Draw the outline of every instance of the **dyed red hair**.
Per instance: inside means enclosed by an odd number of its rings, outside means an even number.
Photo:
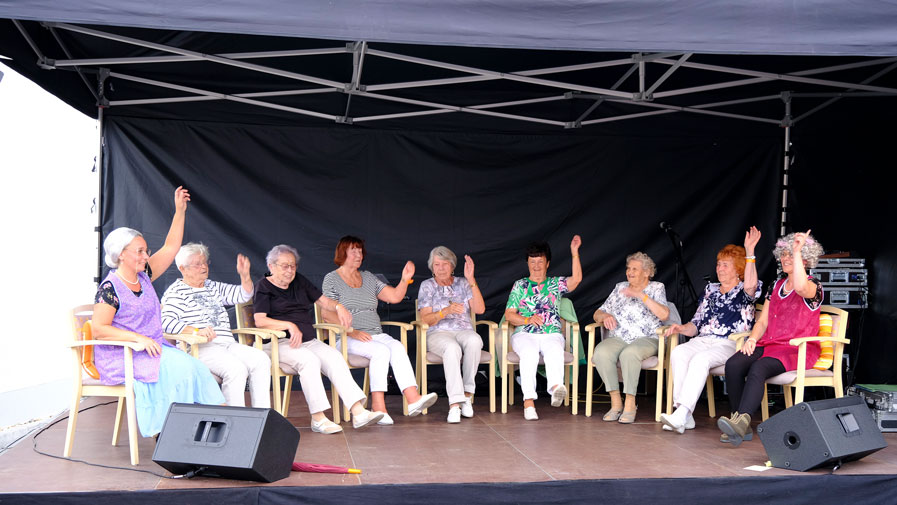
[[[717,255],[717,260],[731,260],[735,268],[738,278],[743,280],[746,261],[746,250],[741,246],[733,244],[728,244],[719,251]]]
[[[342,266],[347,257],[347,250],[353,246],[361,249],[363,260],[366,255],[366,250],[364,240],[354,236],[347,235],[340,239],[336,247],[334,258],[334,263],[338,266]]]

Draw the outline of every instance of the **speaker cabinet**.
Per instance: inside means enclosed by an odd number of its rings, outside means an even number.
[[[804,471],[818,467],[860,459],[887,446],[881,433],[863,399],[856,396],[845,397],[797,404],[777,414],[758,426],[757,431],[773,467]]]
[[[286,477],[290,474],[300,437],[298,430],[276,411],[269,409],[174,403],[170,408],[155,448],[152,460],[175,475],[197,470],[197,475],[266,482],[273,482]]]

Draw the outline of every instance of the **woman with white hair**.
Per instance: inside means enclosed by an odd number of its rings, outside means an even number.
[[[209,280],[209,249],[203,244],[189,243],[181,247],[174,260],[183,276],[168,287],[162,297],[162,324],[164,332],[172,334],[195,334],[206,338],[206,342],[198,346],[198,358],[216,375],[222,379],[221,387],[228,406],[245,406],[245,387],[248,379],[252,407],[270,408],[271,360],[264,351],[240,344],[234,339],[226,307],[251,300],[254,290],[250,272],[250,263],[248,258],[240,253],[237,257],[236,268],[241,280],[241,285],[231,284]]]
[[[369,411],[363,407],[366,397],[353,378],[347,365],[340,352],[317,339],[313,326],[315,322],[313,305],[335,312],[341,324],[349,328],[352,324],[352,314],[343,306],[325,295],[304,276],[297,273],[299,254],[295,248],[282,244],[273,247],[268,253],[266,259],[270,274],[258,281],[254,301],[254,320],[257,327],[286,331],[290,338],[277,343],[281,367],[298,375],[311,416],[311,427],[314,432],[329,434],[341,432],[343,428],[327,418],[324,412],[331,407],[321,377],[322,373],[328,377],[345,405],[350,408],[354,428],[359,429],[378,422],[383,417],[382,413]]]
[[[761,313],[743,347],[726,362],[726,380],[730,407],[734,412],[728,417],[721,417],[718,421],[718,426],[723,433],[721,440],[737,446],[744,440],[752,439],[751,416],[758,408],[762,399],[766,379],[797,368],[798,347],[789,344],[790,339],[818,335],[819,329],[819,314],[823,298],[823,290],[819,281],[807,275],[807,269],[815,267],[823,251],[822,246],[810,235],[809,230],[805,233],[793,233],[778,239],[773,253],[780,264],[780,272],[785,275],[778,280],[768,294]],[[806,352],[806,365],[809,370],[818,359],[821,351],[819,342],[808,342]]]
[[[418,298],[419,318],[430,327],[427,333],[427,350],[441,356],[446,380],[446,390],[450,406],[447,423],[459,423],[461,417],[473,418],[471,399],[475,392],[475,378],[480,361],[483,342],[473,327],[470,316],[471,309],[477,314],[485,313],[485,302],[474,277],[474,263],[470,255],[465,255],[464,277],[453,276],[457,263],[457,256],[445,246],[437,246],[429,254],[428,265],[433,274],[433,278],[425,280],[420,287]]]
[[[165,271],[173,260],[182,242],[186,208],[191,195],[180,186],[175,192],[175,213],[163,246],[156,254],[151,254],[143,237],[138,231],[128,228],[119,228],[111,232],[104,241],[105,262],[112,269],[98,288],[92,320],[93,337],[99,340],[109,340],[135,342],[144,346],[144,350],[133,353],[135,407],[140,431],[145,438],[160,433],[171,402],[188,403],[223,404],[225,400],[216,382],[204,364],[176,348],[163,337],[160,313],[160,304],[151,282]],[[95,346],[95,362],[102,383],[108,385],[121,384],[125,381],[123,347]]]
[[[658,353],[658,339],[656,331],[669,316],[665,288],[661,282],[651,281],[656,271],[655,262],[644,252],[637,252],[626,257],[626,281],[618,283],[608,298],[594,313],[594,320],[610,332],[610,336],[597,344],[594,351],[593,362],[611,398],[611,408],[603,417],[604,421],[628,424],[635,421],[637,407],[636,396],[638,382],[642,361]],[[618,361],[622,372],[625,403],[620,393],[617,366]]]

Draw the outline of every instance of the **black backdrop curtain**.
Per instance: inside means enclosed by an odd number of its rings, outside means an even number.
[[[571,273],[569,243],[574,233],[582,236],[583,283],[571,297],[582,320],[590,320],[590,314],[624,276],[625,255],[641,249],[658,262],[658,280],[666,283],[670,300],[675,294],[673,248],[658,223],[670,222],[684,240],[689,271],[700,295],[705,275],[713,275],[716,251],[728,242],[742,243],[745,228],[754,223],[763,230],[759,263],[771,273],[771,248],[776,229],[782,147],[781,129],[769,128],[769,136],[749,137],[735,133],[694,137],[668,128],[627,136],[595,136],[447,133],[222,124],[110,117],[105,125],[104,234],[121,225],[143,230],[152,249],[161,246],[170,223],[173,189],[182,184],[193,194],[187,217],[185,241],[200,241],[211,247],[211,278],[236,283],[235,256],[239,251],[251,257],[253,278],[259,278],[265,270],[264,253],[278,242],[295,246],[301,254],[300,271],[317,285],[333,267],[333,251],[338,238],[349,233],[366,239],[368,253],[363,268],[397,281],[405,260],[415,261],[417,283],[409,288],[409,300],[415,299],[419,282],[431,275],[425,263],[430,249],[440,244],[473,257],[490,318],[500,318],[512,282],[527,274],[523,250],[531,240],[548,240],[552,248],[551,276]],[[413,319],[411,302],[390,307],[388,317],[407,321]],[[159,293],[180,274],[172,267],[155,285]]]

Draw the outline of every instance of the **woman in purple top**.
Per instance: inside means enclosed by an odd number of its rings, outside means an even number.
[[[95,339],[135,342],[144,346],[144,350],[133,354],[135,384],[134,388],[135,406],[140,432],[144,437],[154,436],[160,432],[170,404],[175,402],[188,403],[223,404],[225,400],[216,382],[204,364],[179,350],[163,338],[160,303],[151,282],[170,266],[182,243],[186,207],[190,197],[186,189],[179,187],[175,192],[175,213],[164,246],[151,256],[144,239],[138,231],[128,228],[119,228],[110,233],[104,241],[105,262],[112,270],[98,288],[92,321],[93,335]],[[110,346],[96,346],[95,362],[103,384],[113,385],[124,383],[123,348]]]

